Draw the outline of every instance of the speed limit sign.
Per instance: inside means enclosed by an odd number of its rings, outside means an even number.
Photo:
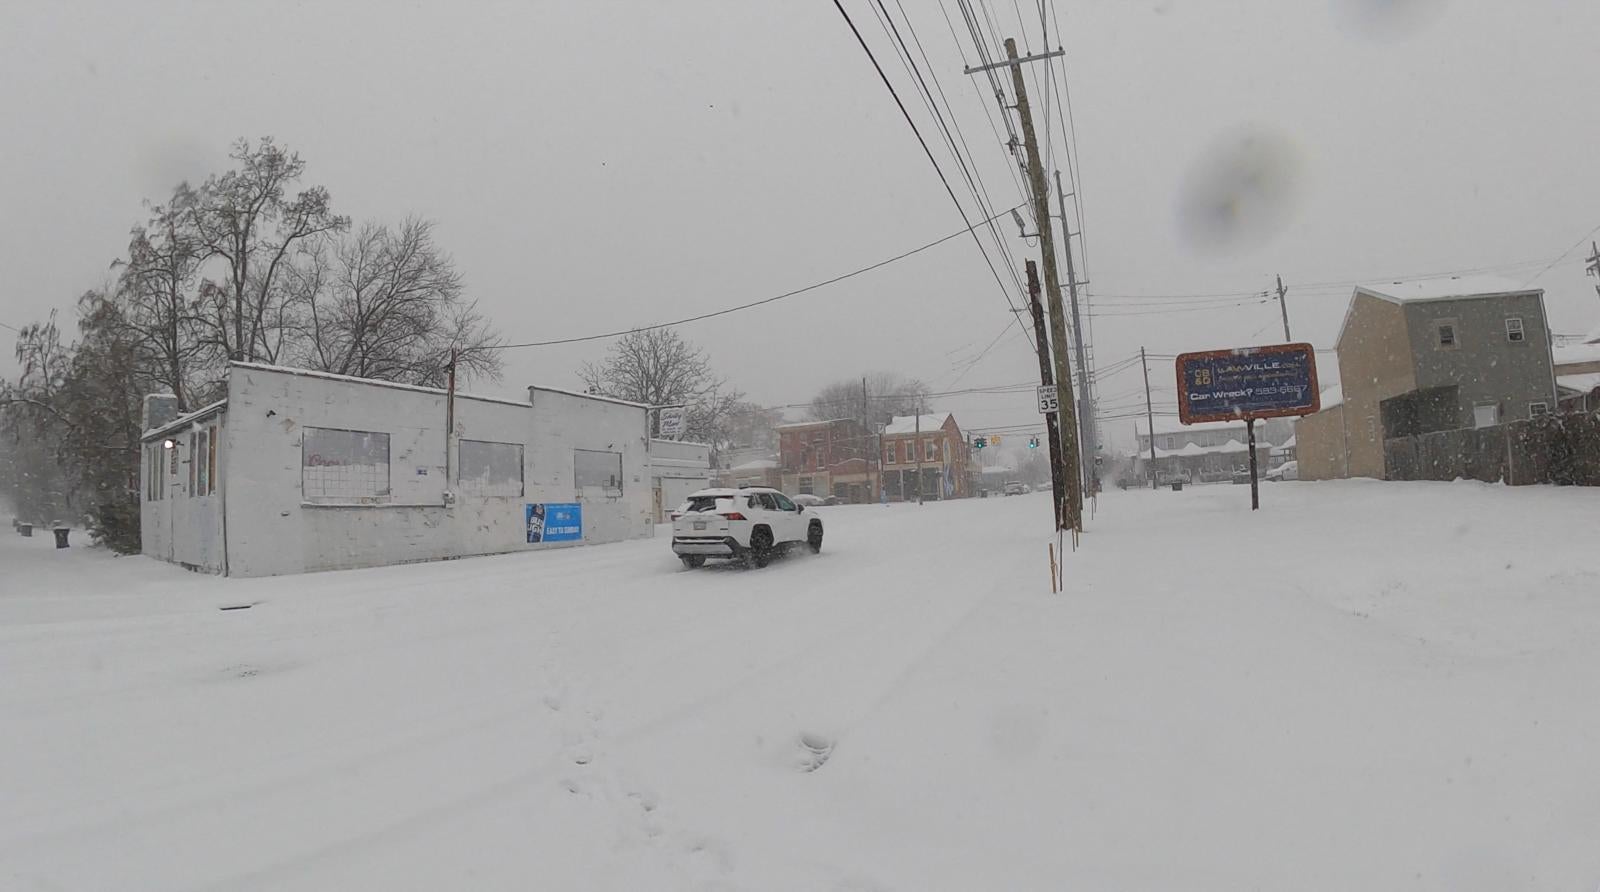
[[[1054,385],[1038,385],[1037,390],[1038,410],[1040,414],[1056,414],[1059,410],[1058,391]]]

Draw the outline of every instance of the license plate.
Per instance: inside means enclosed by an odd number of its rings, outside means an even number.
[[[707,529],[707,522],[703,521],[695,521],[693,524],[693,529],[700,531]]]

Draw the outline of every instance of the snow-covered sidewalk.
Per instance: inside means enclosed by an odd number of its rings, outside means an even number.
[[[0,881],[5,889],[1583,889],[1600,884],[1600,547],[1600,491],[1355,482],[1269,484],[1254,516],[1244,486],[1106,494],[1081,551],[1067,558],[1068,592],[1047,592],[1048,495],[911,506],[831,508],[826,552],[757,571],[681,570],[662,541],[278,579],[226,580],[16,536],[0,537]]]

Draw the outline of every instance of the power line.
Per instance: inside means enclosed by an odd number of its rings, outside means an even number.
[[[919,52],[949,117],[939,111],[939,105],[897,26],[881,0],[877,0],[873,10],[907,72],[915,79],[920,97],[932,115],[949,151],[959,167],[968,189],[981,212],[992,215],[993,203],[981,176],[967,159],[972,153],[930,61],[910,20],[900,2],[895,0],[908,30]],[[992,221],[988,225],[990,234],[1005,261],[1005,265],[1019,295],[1025,291],[1016,271],[1017,265],[1007,244]],[[964,148],[967,158],[961,153]]]
[[[1547,264],[1531,278],[1524,282],[1524,288],[1539,278],[1581,246],[1582,242],[1589,239],[1597,233],[1600,233],[1600,226],[1599,224],[1581,237],[1568,249]]]
[[[887,259],[789,292],[739,305],[667,322],[583,336],[543,341],[498,345],[490,349],[509,349],[550,346],[606,339],[646,331],[677,326],[733,313],[773,303],[830,285],[875,270],[919,253],[956,238],[982,224],[973,224],[964,229]],[[996,215],[991,220],[1010,212],[1011,208]]]
[[[834,0],[836,8],[843,17],[886,88],[890,93],[907,124],[912,130],[930,163],[967,226],[966,231],[970,233],[1004,298],[1013,312],[1018,312],[982,242],[978,237],[971,222],[938,162],[909,112],[868,44],[839,0]]]

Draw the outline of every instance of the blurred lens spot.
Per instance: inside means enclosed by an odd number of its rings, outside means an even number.
[[[1354,34],[1371,39],[1388,40],[1405,38],[1419,32],[1438,16],[1444,4],[1442,0],[1332,0],[1333,12],[1340,24]]]
[[[1196,248],[1215,251],[1240,249],[1264,242],[1292,217],[1302,165],[1298,149],[1285,135],[1261,129],[1248,129],[1226,134],[1196,160],[1186,176],[1179,204],[1179,224],[1186,240]]]

